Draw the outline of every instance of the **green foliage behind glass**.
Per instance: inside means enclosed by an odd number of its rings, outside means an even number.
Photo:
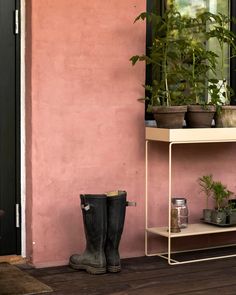
[[[235,36],[229,29],[229,25],[230,19],[222,14],[214,14],[204,11],[193,17],[187,15],[183,15],[178,11],[174,0],[171,0],[163,15],[145,12],[140,14],[134,21],[145,20],[152,23],[153,33],[153,42],[149,49],[150,55],[136,55],[130,58],[133,65],[138,61],[143,61],[152,65],[154,75],[152,84],[144,86],[149,94],[146,98],[149,102],[149,106],[158,105],[163,105],[167,106],[174,105],[201,104],[201,105],[212,104],[217,105],[221,104],[222,91],[222,87],[224,87],[223,95],[226,101],[231,94],[231,89],[226,82],[224,65],[228,56],[225,52],[225,45],[235,48]],[[210,50],[206,44],[210,44],[214,39],[220,44],[217,50]],[[212,100],[207,100],[209,92]],[[178,0],[178,4],[183,5],[182,1]],[[222,18],[225,18],[223,23]]]

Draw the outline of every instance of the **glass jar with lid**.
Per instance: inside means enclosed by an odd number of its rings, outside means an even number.
[[[173,208],[177,209],[178,215],[178,224],[180,228],[187,228],[188,224],[188,211],[187,202],[186,198],[177,197],[173,197],[172,200],[172,208]]]

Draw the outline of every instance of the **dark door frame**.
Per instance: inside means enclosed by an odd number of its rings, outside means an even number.
[[[15,76],[16,86],[16,203],[19,204],[19,226],[16,230],[16,245],[17,255],[21,255],[22,250],[21,247],[21,233],[22,229],[21,220],[21,25],[20,27],[21,21],[21,5],[20,0],[15,0],[16,10],[18,10],[19,22],[19,32],[16,36],[16,49],[15,53],[16,57],[16,72]]]

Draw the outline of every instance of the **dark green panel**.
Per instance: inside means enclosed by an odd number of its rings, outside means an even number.
[[[4,210],[5,212],[4,218],[1,219],[0,224],[0,234],[1,238],[0,243],[0,255],[17,254],[17,232],[15,224],[15,207],[17,195],[17,179],[18,175],[17,168],[17,152],[18,146],[16,141],[19,122],[17,122],[18,115],[17,115],[19,100],[19,91],[16,86],[17,73],[17,63],[19,66],[19,56],[16,60],[17,48],[18,45],[16,36],[14,32],[14,13],[16,6],[15,0],[0,0],[0,161],[1,165],[0,172],[0,208]]]

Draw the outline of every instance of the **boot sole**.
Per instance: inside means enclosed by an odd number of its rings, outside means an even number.
[[[120,265],[118,266],[107,266],[107,271],[111,273],[116,273],[121,271],[121,266]]]
[[[70,263],[69,265],[74,269],[77,270],[85,270],[87,273],[96,275],[97,274],[102,274],[106,273],[106,268],[104,267],[99,267],[101,268],[94,267],[87,265],[82,265]]]

